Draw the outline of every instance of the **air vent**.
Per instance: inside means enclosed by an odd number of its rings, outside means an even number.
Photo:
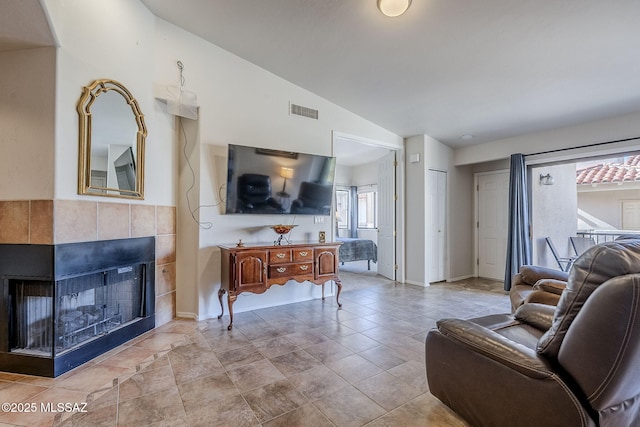
[[[318,120],[318,110],[298,105],[291,103],[290,106],[290,114],[301,116]]]

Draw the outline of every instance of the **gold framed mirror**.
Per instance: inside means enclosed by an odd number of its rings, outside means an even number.
[[[91,85],[83,87],[83,91],[77,105],[79,117],[79,158],[78,193],[82,195],[92,195],[140,199],[144,199],[144,165],[145,141],[147,133],[143,115],[135,98],[121,83],[108,79],[95,80]]]

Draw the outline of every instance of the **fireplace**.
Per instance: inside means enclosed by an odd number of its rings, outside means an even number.
[[[55,377],[155,327],[154,302],[155,238],[149,237],[55,245],[28,245],[10,244],[0,245],[0,275],[2,291],[0,295],[0,370]]]

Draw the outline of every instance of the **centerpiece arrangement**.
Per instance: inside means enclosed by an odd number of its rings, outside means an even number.
[[[276,245],[282,245],[282,240],[285,240],[287,244],[288,243],[290,244],[289,240],[285,235],[289,234],[293,228],[297,226],[297,225],[290,224],[292,225],[277,224],[279,225],[274,225],[269,228],[273,229],[279,236],[278,239],[273,243]]]

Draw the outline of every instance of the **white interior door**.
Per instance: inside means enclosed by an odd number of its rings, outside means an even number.
[[[446,280],[446,197],[447,173],[442,171],[433,170],[429,170],[427,179],[428,215],[427,221],[428,227],[427,231],[428,237],[428,252],[426,265],[428,266],[427,279],[429,283]]]
[[[477,211],[477,240],[478,244],[477,253],[478,276],[499,280],[504,280],[506,256],[506,247],[508,232],[508,201],[509,173],[504,172],[477,175],[478,206]]]
[[[623,200],[622,203],[622,228],[625,230],[640,230],[640,200]]]
[[[396,201],[395,176],[396,166],[395,150],[379,160],[378,165],[378,237],[377,241],[378,251],[377,273],[392,280],[396,280],[395,257],[395,239],[396,223],[395,219]]]

